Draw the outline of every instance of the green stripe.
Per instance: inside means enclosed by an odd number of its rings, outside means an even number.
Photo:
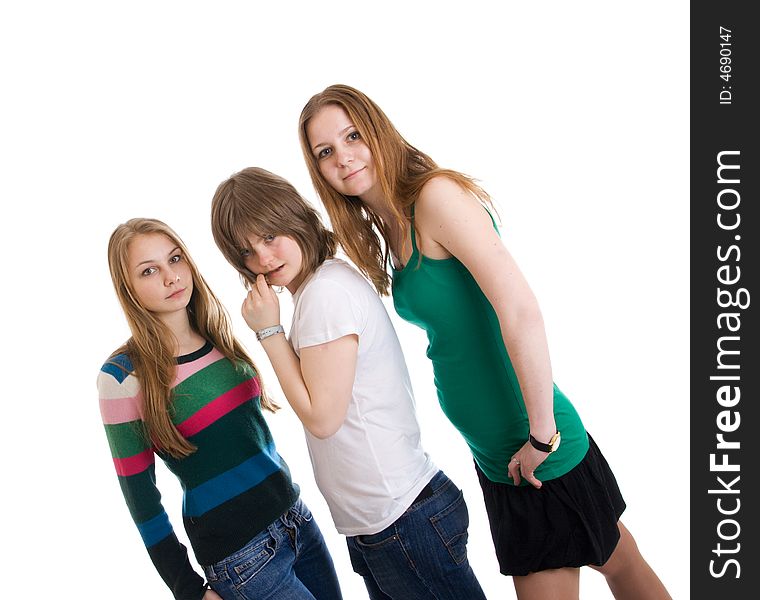
[[[181,423],[218,397],[251,377],[252,373],[247,364],[245,369],[235,370],[231,362],[227,360],[219,360],[197,372],[175,387],[173,393],[173,422],[177,424]]]
[[[120,486],[131,515],[135,523],[141,523],[147,521],[161,513],[163,508],[160,502],[161,496],[155,485],[155,466],[151,465],[148,469],[142,472],[128,477],[118,476]]]
[[[146,440],[147,436],[144,433],[144,424],[140,421],[133,421],[125,423],[104,425],[112,456],[115,458],[125,458],[139,454],[150,447]]]

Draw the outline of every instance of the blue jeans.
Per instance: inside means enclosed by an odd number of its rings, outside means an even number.
[[[249,542],[245,547],[214,565],[204,566],[205,575],[212,589],[225,599],[238,600],[252,599],[261,600],[341,600],[342,596],[333,563],[321,533],[311,513],[304,503],[299,499],[288,511]]]
[[[347,537],[350,558],[354,571],[363,577],[371,600],[485,600],[485,596],[467,560],[466,548],[469,517],[463,494],[443,472],[439,471],[428,484],[433,492],[430,497],[416,500],[396,522],[377,534]]]

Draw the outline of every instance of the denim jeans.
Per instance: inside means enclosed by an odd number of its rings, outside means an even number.
[[[225,599],[238,600],[252,599],[261,600],[342,600],[341,593],[333,563],[321,533],[311,513],[304,503],[299,499],[288,511],[249,542],[245,547],[214,565],[204,566],[204,571],[211,588]]]
[[[463,494],[443,472],[439,471],[429,483],[434,493],[429,497],[414,502],[396,522],[377,534],[347,537],[350,558],[354,571],[363,577],[371,600],[485,600],[485,596],[467,560],[466,546],[469,517]]]

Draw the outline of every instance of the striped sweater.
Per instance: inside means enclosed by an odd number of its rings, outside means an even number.
[[[178,358],[177,373],[173,388],[172,419],[177,428],[198,450],[184,459],[176,459],[158,450],[146,441],[146,427],[141,418],[141,392],[129,357],[123,354],[112,357],[102,368],[98,380],[101,413],[114,464],[125,500],[154,565],[177,599],[199,600],[204,595],[204,582],[189,563],[186,549],[178,540],[161,502],[155,476],[155,455],[159,456],[180,481],[183,489],[183,522],[197,560],[202,565],[214,564],[238,550],[282,514],[298,499],[298,487],[292,483],[288,467],[278,454],[259,406],[259,382],[249,366],[243,363],[237,368],[209,343],[198,351]]]

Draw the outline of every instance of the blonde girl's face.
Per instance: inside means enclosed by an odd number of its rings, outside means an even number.
[[[137,299],[144,308],[160,317],[186,309],[193,290],[192,272],[180,248],[165,235],[161,233],[137,235],[129,245],[127,253],[128,276]]]
[[[330,104],[323,107],[310,119],[306,127],[306,132],[309,145],[319,170],[326,181],[332,188],[343,195],[363,197],[377,185],[377,177],[373,158],[369,148],[344,109],[339,106]]]
[[[298,244],[293,238],[283,235],[267,234],[261,237],[252,235],[248,237],[247,247],[240,250],[246,268],[256,275],[263,274],[270,285],[287,287],[290,292],[294,293],[305,277],[303,273],[303,256]]]

